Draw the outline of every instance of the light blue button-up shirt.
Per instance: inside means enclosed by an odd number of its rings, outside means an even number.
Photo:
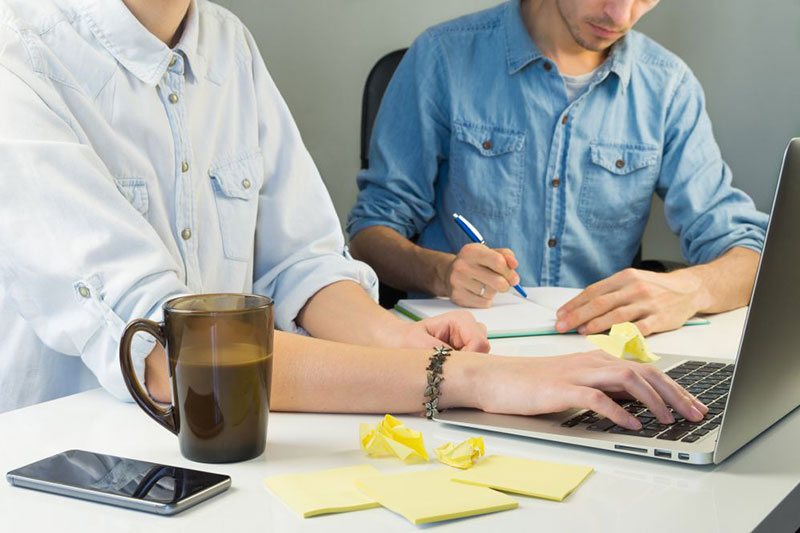
[[[264,65],[251,35],[231,13],[203,0],[192,5],[179,43],[172,50],[148,32],[119,0],[0,0],[0,353],[0,411],[102,385],[120,398],[127,398],[118,363],[118,342],[125,323],[136,317],[159,318],[159,307],[170,296],[203,292],[258,292],[276,300],[276,326],[300,333],[294,318],[314,292],[335,281],[352,280],[373,291],[377,282],[370,268],[347,257],[340,225],[327,192],[285,104]],[[152,341],[136,340],[134,365],[141,379]]]
[[[640,244],[654,192],[664,199],[668,225],[679,235],[683,253],[691,265],[711,261],[735,245],[761,251],[768,217],[756,210],[749,196],[731,186],[731,174],[714,139],[700,84],[681,60],[640,33],[632,32],[617,43],[584,92],[570,103],[559,68],[539,51],[523,25],[518,0],[434,27],[417,39],[404,58],[386,92],[373,132],[369,152],[370,167],[358,176],[359,196],[347,223],[351,237],[366,227],[384,225],[428,248],[454,253],[469,241],[452,220],[453,212],[463,214],[481,231],[490,246],[512,248],[520,261],[519,272],[524,285],[583,287],[630,266]]]

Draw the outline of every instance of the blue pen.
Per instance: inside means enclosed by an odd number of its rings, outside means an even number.
[[[479,231],[464,217],[454,212],[453,217],[456,223],[473,242],[485,245],[485,240]],[[522,297],[527,299],[528,296],[521,286],[518,284],[513,287]]]

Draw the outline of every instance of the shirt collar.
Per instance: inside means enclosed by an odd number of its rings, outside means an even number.
[[[173,52],[170,48],[147,30],[120,0],[78,0],[90,28],[94,35],[117,61],[144,83],[154,86],[161,80],[169,65]],[[199,31],[198,10],[193,0],[188,11],[182,36],[175,48],[183,53],[189,63],[195,77],[204,75],[205,62],[197,52]]]
[[[196,0],[192,0],[187,13],[181,38],[175,47],[175,50],[180,50],[186,58],[186,62],[192,75],[195,79],[204,77],[207,69],[207,64],[205,59],[199,52],[199,35],[200,31],[199,10]]]
[[[535,60],[545,57],[531,38],[524,24],[521,13],[521,0],[509,0],[506,5],[505,24],[505,35],[506,53],[509,75],[513,75],[520,71]],[[623,89],[627,87],[631,74],[632,52],[629,37],[625,36],[613,45],[610,56],[600,68],[598,74],[598,79],[602,79],[610,72],[614,72],[620,78]]]

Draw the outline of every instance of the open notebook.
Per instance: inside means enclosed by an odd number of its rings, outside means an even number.
[[[487,309],[470,309],[461,307],[444,298],[414,299],[404,299],[399,301],[395,307],[400,312],[415,320],[419,320],[456,310],[466,310],[471,312],[478,321],[486,325],[489,339],[514,337],[558,334],[554,328],[556,320],[555,313],[557,309],[580,293],[582,289],[555,287],[525,287],[528,298],[524,299],[512,290],[496,296],[492,307]],[[692,319],[686,325],[708,324],[708,320]]]

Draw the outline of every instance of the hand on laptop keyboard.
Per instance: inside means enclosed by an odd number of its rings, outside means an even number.
[[[655,366],[619,359],[599,351],[562,356],[532,359],[497,356],[503,363],[489,365],[486,371],[493,374],[490,379],[481,379],[478,402],[481,409],[490,412],[530,415],[557,412],[573,408],[587,408],[610,420],[611,426],[615,424],[634,430],[642,429],[641,422],[609,396],[628,395],[640,401],[661,424],[673,424],[675,417],[668,406],[672,406],[677,414],[692,422],[700,421],[708,411],[707,407]]]

